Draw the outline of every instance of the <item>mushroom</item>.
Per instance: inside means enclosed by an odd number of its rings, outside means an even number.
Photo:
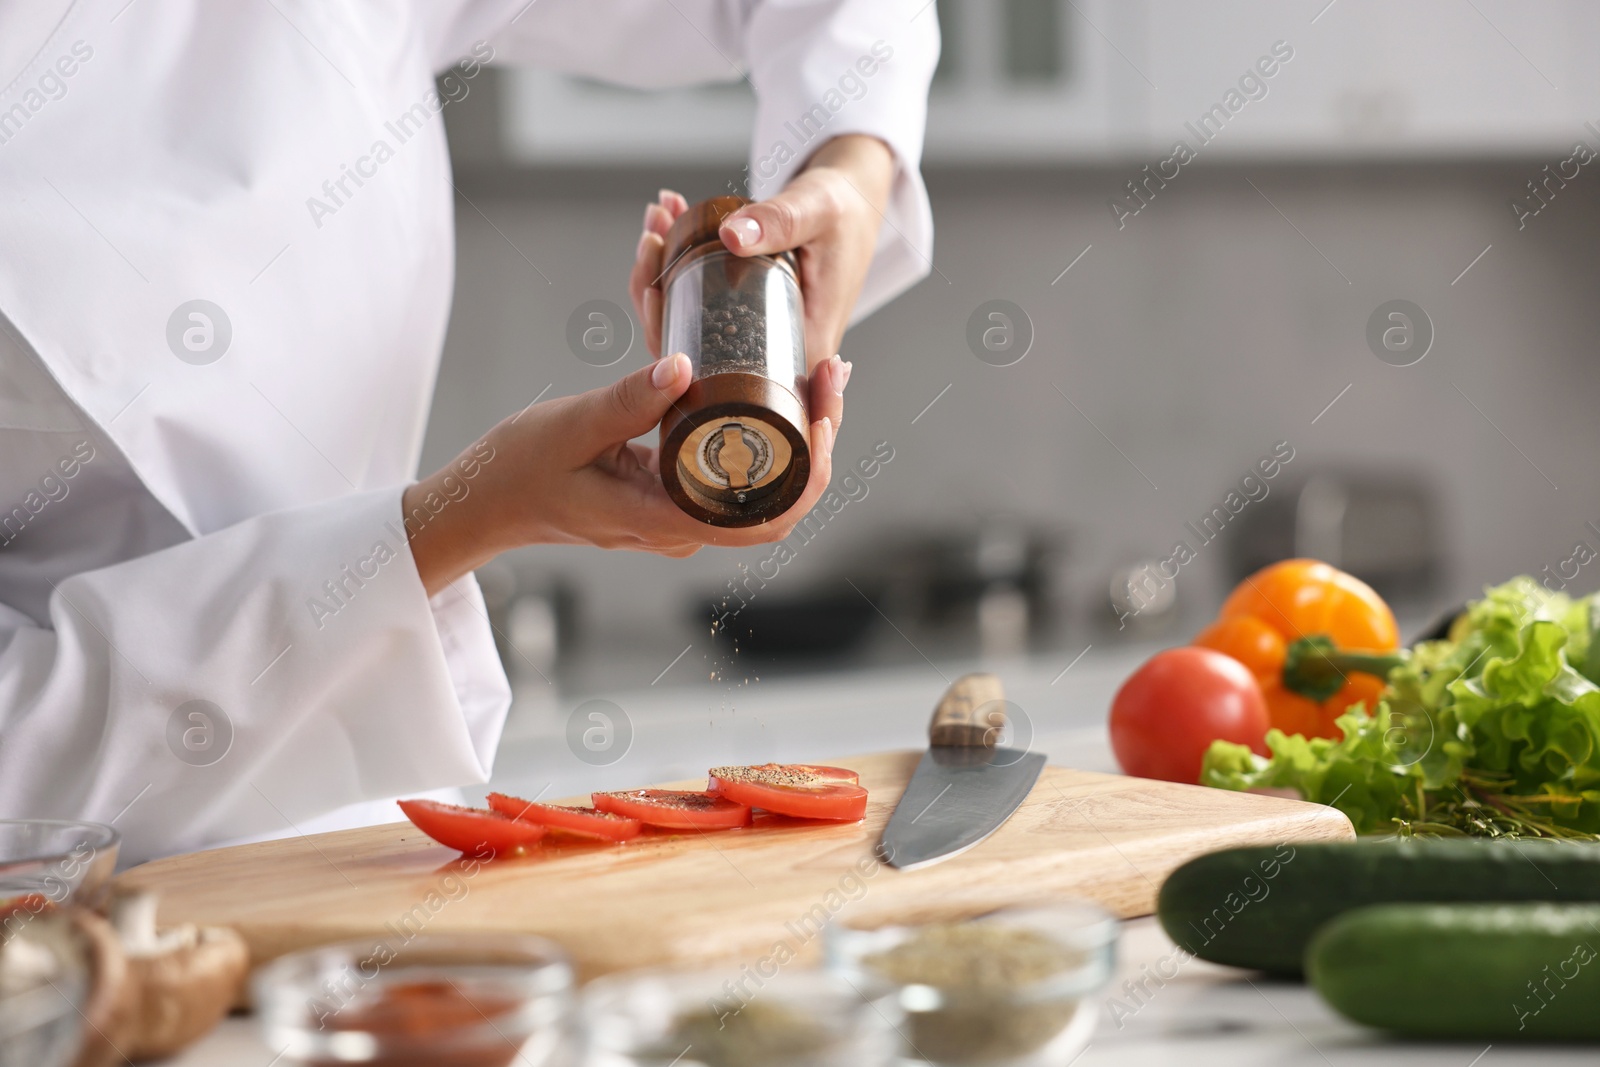
[[[102,918],[88,909],[70,908],[67,917],[83,946],[91,981],[87,1001],[80,1010],[88,1024],[76,1063],[77,1067],[98,1067],[121,1062],[124,1057],[120,1036],[132,1022],[135,1009],[131,976],[114,929]]]
[[[157,897],[150,892],[117,892],[110,903],[110,918],[125,957],[132,997],[132,1010],[117,1042],[122,1054],[135,1062],[172,1055],[211,1030],[234,1004],[250,965],[247,943],[232,929],[184,924],[164,929],[157,928]]]

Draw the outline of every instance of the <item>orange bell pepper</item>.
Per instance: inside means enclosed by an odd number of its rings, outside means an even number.
[[[1336,738],[1343,735],[1334,721],[1353,704],[1364,701],[1369,712],[1374,710],[1389,670],[1400,663],[1398,627],[1391,610],[1367,584],[1325,563],[1302,558],[1276,563],[1245,579],[1226,600],[1216,621],[1200,633],[1192,643],[1231,655],[1246,665],[1261,685],[1272,725],[1288,734]]]

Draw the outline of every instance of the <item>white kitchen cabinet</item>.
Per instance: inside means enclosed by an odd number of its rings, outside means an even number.
[[[656,92],[642,92],[602,85],[537,68],[510,69],[506,77],[502,116],[505,153],[511,162],[526,165],[713,162],[738,167],[746,154],[755,111],[753,94],[744,82]]]
[[[945,56],[931,96],[927,158],[976,162],[1033,159],[1096,159],[1133,150],[1145,106],[1140,75],[1116,51],[1140,48],[1142,4],[1098,0],[942,0],[914,17],[939,19],[946,38]],[[505,155],[523,165],[688,162],[708,162],[738,168],[744,161],[754,104],[749,86],[741,82],[663,93],[636,93],[540,70],[519,69],[508,72],[502,118]]]
[[[1600,98],[1600,4],[1586,0],[1224,0],[941,0],[917,18],[939,17],[946,39],[946,54],[931,97],[926,156],[930,163],[1099,162],[1164,159],[1179,137],[1209,156],[1277,159],[1486,157],[1531,154],[1563,159],[1580,136],[1600,149]],[[637,93],[525,68],[508,74],[502,134],[508,161],[524,165],[689,162],[726,164],[733,181],[746,151],[754,100],[743,82],[664,93]],[[1280,41],[1294,53],[1260,84],[1239,84]],[[1227,116],[1211,120],[1223,133],[1202,144],[1188,128],[1220,104]]]
[[[926,155],[929,162],[1092,161],[1126,154],[1141,147],[1147,88],[1138,69],[1145,38],[1142,3],[1093,0],[940,0],[946,55],[931,95]],[[1041,60],[1046,53],[1054,56],[1053,70],[1047,73]]]
[[[1317,0],[1287,4],[1277,0],[1236,0],[1200,6],[1183,0],[1146,0],[1150,75],[1160,90],[1152,92],[1148,135],[1153,147],[1169,147],[1172,136],[1191,136],[1185,128],[1239,87],[1240,78],[1280,40],[1294,53],[1265,84],[1266,96],[1245,103],[1204,151],[1220,155],[1356,157],[1488,156],[1546,152],[1568,147],[1581,135],[1600,148],[1600,134],[1585,132],[1585,120],[1600,121],[1600,65],[1594,54],[1600,39],[1600,6],[1578,0]]]

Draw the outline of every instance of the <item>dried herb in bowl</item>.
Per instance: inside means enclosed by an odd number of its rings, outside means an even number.
[[[802,1064],[814,1061],[834,1044],[834,1036],[820,1023],[784,1005],[752,1001],[738,1011],[720,1013],[709,1009],[677,1017],[670,1035],[655,1052],[665,1062],[669,1060],[679,1064],[703,1064],[707,1067],[780,1067],[785,1064]]]
[[[901,986],[929,986],[939,994],[927,1010],[910,1009],[908,1038],[919,1056],[937,1063],[982,1064],[1005,1062],[1039,1051],[1067,1027],[1077,1010],[1078,997],[1036,989],[1050,979],[1084,966],[1088,955],[1038,930],[992,922],[930,925],[917,930],[897,945],[862,957],[861,964]]]

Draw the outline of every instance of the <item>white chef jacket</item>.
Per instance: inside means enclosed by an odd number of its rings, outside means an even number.
[[[646,88],[749,75],[759,99],[751,160],[758,196],[778,190],[808,158],[787,123],[826,107],[826,136],[858,131],[883,138],[897,158],[892,196],[858,317],[913,283],[929,269],[932,223],[917,166],[938,30],[916,0],[305,0],[31,0],[0,6],[0,628],[0,816],[114,819],[131,860],[354,818],[360,804],[487,779],[510,696],[475,582],[466,578],[429,601],[406,548],[399,497],[416,470],[453,280],[452,185],[434,76],[453,67],[459,82],[488,54]],[[871,66],[864,94],[838,92],[843,76]]]

